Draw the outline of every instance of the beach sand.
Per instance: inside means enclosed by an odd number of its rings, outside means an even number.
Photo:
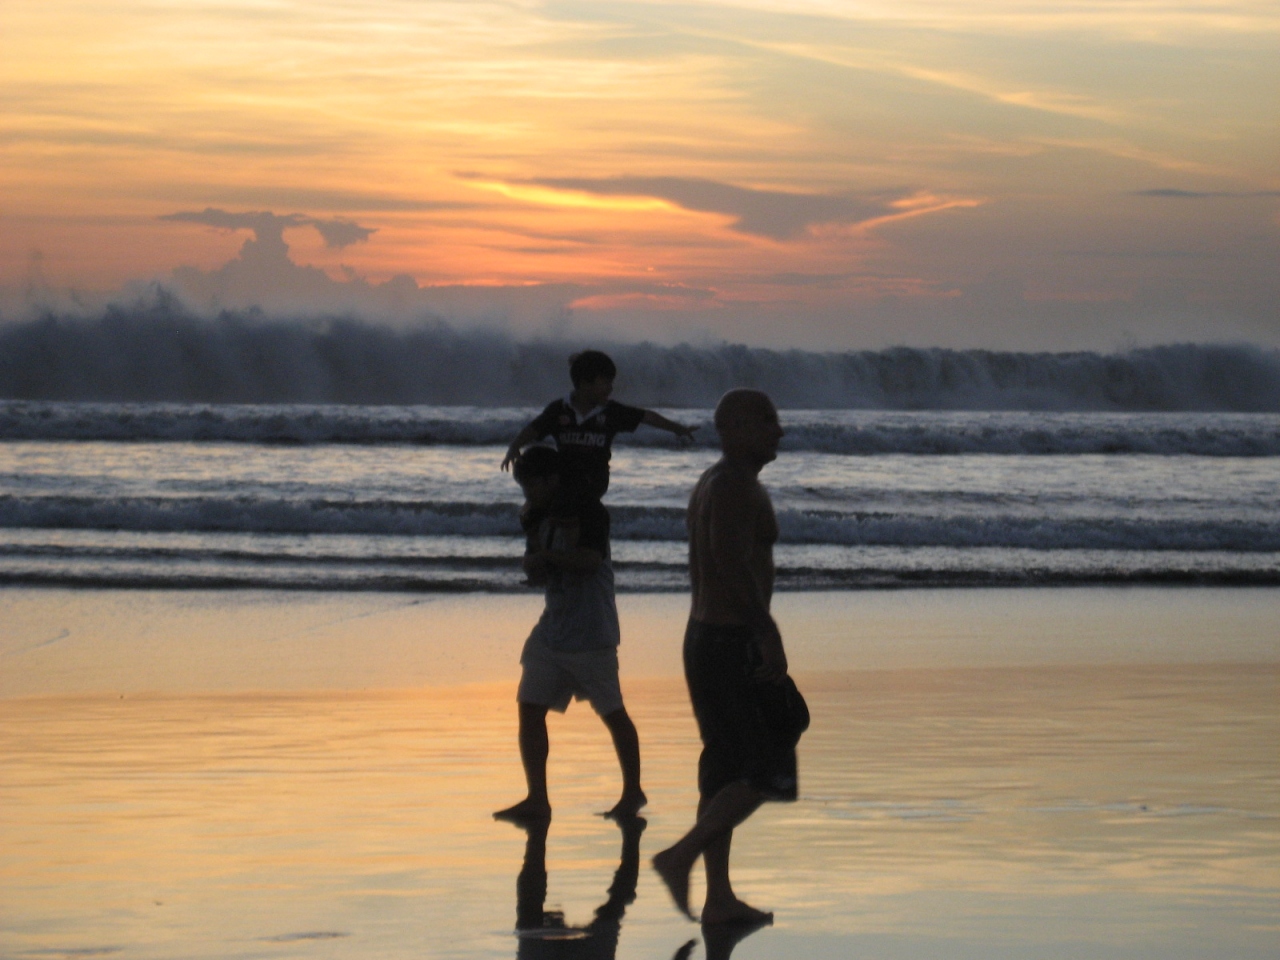
[[[512,936],[525,834],[488,814],[522,795],[513,699],[519,647],[541,604],[537,596],[109,592],[14,589],[0,591],[0,950],[3,958],[585,957],[588,941],[521,941]],[[777,923],[740,943],[734,957],[1035,958],[1275,958],[1280,905],[1280,590],[1089,589],[780,594],[776,610],[815,719],[801,746],[801,800],[763,808],[735,840],[735,880],[744,898],[777,912]],[[649,805],[636,897],[623,918],[617,957],[666,959],[701,931],[677,915],[646,861],[690,824],[698,743],[678,671],[685,596],[623,595],[623,686],[642,738]],[[619,867],[620,831],[595,815],[615,800],[620,782],[606,732],[584,704],[552,719],[550,779],[555,815],[547,842],[548,910],[562,910],[569,924],[589,923]]]

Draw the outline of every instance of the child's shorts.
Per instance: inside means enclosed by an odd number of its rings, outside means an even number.
[[[571,699],[588,700],[597,714],[603,718],[624,706],[619,681],[617,647],[573,652],[554,651],[532,636],[526,642],[521,657],[523,669],[517,696],[517,702],[543,706],[561,713],[566,711]]]

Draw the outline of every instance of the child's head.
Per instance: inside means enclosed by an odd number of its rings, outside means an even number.
[[[615,364],[607,354],[596,350],[587,350],[570,357],[570,374],[574,389],[580,395],[587,394],[596,403],[602,403],[609,398],[617,371]]]
[[[549,506],[559,485],[559,457],[557,451],[545,446],[532,446],[521,453],[514,463],[512,469],[513,476],[520,485],[528,502],[535,507],[545,507]]]

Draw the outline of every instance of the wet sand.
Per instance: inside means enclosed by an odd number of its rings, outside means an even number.
[[[515,655],[537,609],[537,598],[98,593],[18,590],[0,592],[0,943],[2,957],[455,957],[586,956],[584,941],[519,942],[512,934],[525,834],[488,816],[521,795],[514,712]],[[777,609],[815,719],[802,745],[800,802],[767,807],[740,832],[733,863],[741,895],[777,913],[777,924],[741,942],[734,957],[1273,958],[1280,925],[1280,640],[1280,591],[1018,590],[784,595]],[[641,860],[677,836],[692,818],[697,739],[677,671],[682,597],[624,596],[624,688],[642,738],[649,806]],[[551,721],[553,821],[547,841],[547,907],[582,925],[605,899],[622,851],[619,829],[594,814],[612,804],[620,785],[606,732],[584,704]],[[617,957],[668,958],[701,931],[679,917],[645,866],[618,937]]]

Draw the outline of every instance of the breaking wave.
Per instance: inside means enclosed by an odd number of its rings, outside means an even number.
[[[459,332],[436,320],[397,330],[353,319],[271,320],[249,311],[205,319],[187,313],[171,298],[163,296],[131,306],[113,306],[96,316],[49,315],[0,325],[0,397],[28,400],[212,403],[413,404],[523,407],[542,404],[566,389],[566,354],[582,346],[553,341],[519,342],[497,332]],[[734,345],[665,347],[645,343],[605,345],[620,366],[619,395],[644,406],[706,408],[730,387],[747,386],[768,390],[780,407],[802,409],[1280,412],[1280,352],[1243,345],[1173,344],[1114,353],[1033,353],[911,348],[835,353],[766,350]]]

